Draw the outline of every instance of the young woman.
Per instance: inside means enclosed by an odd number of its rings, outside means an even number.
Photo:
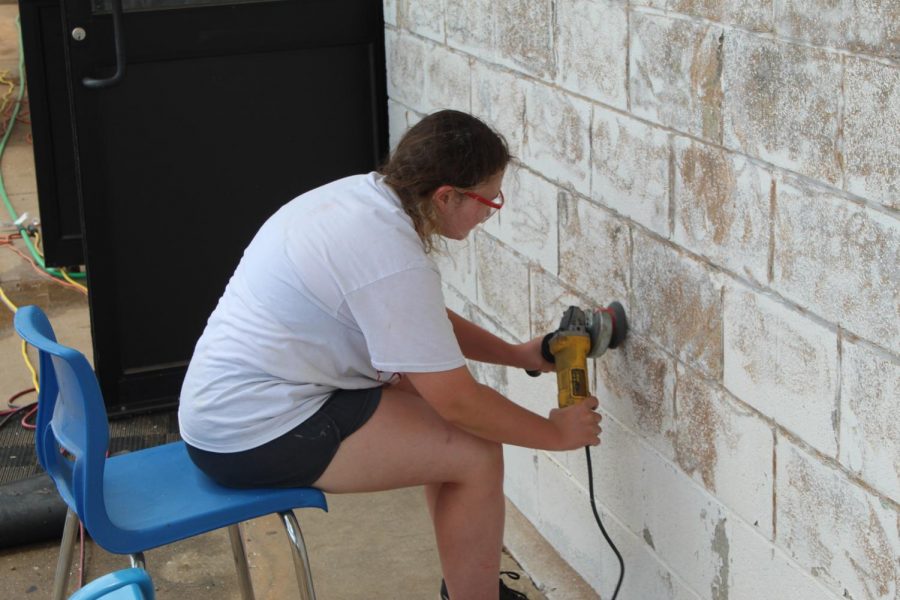
[[[445,308],[439,271],[430,257],[437,235],[461,241],[505,202],[500,186],[510,157],[504,140],[482,121],[459,111],[440,111],[429,116],[410,129],[380,172],[348,177],[303,194],[280,209],[262,227],[246,251],[199,340],[182,389],[179,417],[181,432],[196,465],[224,485],[237,487],[314,486],[330,493],[365,492],[423,485],[433,521],[446,587],[441,594],[459,600],[473,600],[522,597],[497,584],[504,524],[502,443],[549,450],[564,450],[599,444],[600,422],[596,399],[540,417],[472,378],[464,359],[545,371],[554,368],[540,356],[540,338],[521,344],[509,344]]]

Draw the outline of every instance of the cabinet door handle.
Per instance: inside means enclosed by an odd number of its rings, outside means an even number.
[[[97,89],[109,87],[118,83],[123,79],[125,72],[125,54],[123,38],[122,15],[123,11],[122,6],[122,0],[111,0],[112,8],[113,29],[116,59],[116,68],[115,72],[111,77],[99,79],[88,77],[84,77],[82,81],[83,85],[88,88]]]

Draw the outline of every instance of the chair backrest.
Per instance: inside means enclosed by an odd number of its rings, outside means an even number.
[[[127,568],[105,575],[89,583],[70,596],[68,600],[154,600],[155,594],[152,581],[145,570],[140,568]]]
[[[63,499],[77,514],[90,531],[92,522],[109,523],[103,498],[103,476],[109,433],[106,411],[94,371],[83,354],[76,350],[58,343],[49,320],[43,311],[34,305],[19,308],[14,317],[14,325],[19,335],[40,352],[39,377],[40,387],[35,435],[36,449],[40,463],[54,481]]]

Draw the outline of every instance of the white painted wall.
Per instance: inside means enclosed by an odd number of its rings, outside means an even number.
[[[505,337],[522,341],[554,329],[566,305],[603,305],[618,298],[629,311],[633,330],[628,345],[595,361],[594,382],[604,415],[603,445],[592,451],[600,510],[629,567],[621,597],[630,599],[797,600],[900,598],[900,30],[900,9],[894,0],[820,4],[805,0],[642,0],[386,0],[391,143],[424,114],[443,107],[470,111],[505,134],[516,159],[503,185],[509,204],[466,243],[454,243],[441,262],[449,306]],[[583,453],[550,453],[510,447],[507,451],[507,495],[564,557],[605,598],[610,594],[619,570],[590,515]],[[479,366],[474,373],[532,410],[546,414],[556,401],[553,377],[532,379],[519,371]]]

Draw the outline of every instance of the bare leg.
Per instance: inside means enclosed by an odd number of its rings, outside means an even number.
[[[315,486],[332,493],[374,491],[426,484],[426,495],[432,516],[442,568],[451,598],[478,600],[497,600],[498,576],[504,523],[503,462],[501,446],[468,433],[446,422],[419,396],[393,388],[385,388],[380,405],[370,420],[342,444],[332,462]]]

